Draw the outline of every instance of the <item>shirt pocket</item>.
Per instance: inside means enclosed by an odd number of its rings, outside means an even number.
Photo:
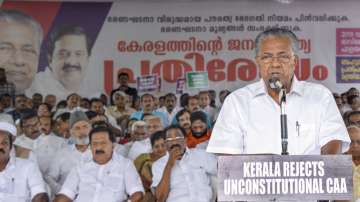
[[[117,201],[121,201],[125,200],[125,194],[124,181],[124,177],[119,175],[114,175],[110,176],[106,176],[103,181],[104,185],[104,189],[110,194],[108,195],[112,197],[112,200]]]
[[[299,123],[299,125],[297,129],[298,135],[297,147],[298,149],[298,154],[306,154],[310,152],[314,149],[315,149],[316,141],[317,133],[316,135],[315,124],[313,123]]]
[[[80,174],[80,180],[78,190],[79,188],[79,195],[84,195],[82,194],[88,195],[89,193],[92,194],[96,190],[96,186],[98,182],[93,176],[83,173],[84,174]]]
[[[196,168],[197,167],[191,167],[190,170],[189,175],[190,173],[190,181],[191,179],[193,186],[194,184],[196,188],[197,187],[202,186],[209,185],[209,179],[204,169],[200,167]]]

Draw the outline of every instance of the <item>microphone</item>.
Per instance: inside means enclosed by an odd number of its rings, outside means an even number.
[[[269,80],[269,84],[271,89],[278,91],[282,89],[283,87],[283,85],[278,77],[276,77],[272,76]]]
[[[272,77],[268,80],[269,82],[270,88],[274,90],[279,93],[279,102],[281,111],[280,115],[281,133],[281,137],[282,155],[288,155],[288,140],[287,115],[285,111],[286,99],[286,91],[284,87],[279,78],[275,76],[270,76]]]

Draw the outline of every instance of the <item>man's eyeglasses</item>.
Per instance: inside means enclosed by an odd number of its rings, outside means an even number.
[[[33,124],[29,124],[23,125],[23,128],[26,129],[38,127],[40,124],[40,123],[38,120],[37,122]]]
[[[349,121],[350,125],[353,125],[360,126],[360,120],[358,121]]]
[[[164,141],[168,142],[178,140],[184,139],[184,137],[177,137],[173,138],[166,138],[166,140]]]
[[[291,59],[293,55],[292,55],[282,54],[284,55],[275,56],[271,55],[267,55],[259,56],[260,60],[264,63],[267,64],[273,62],[274,59],[278,59],[276,60],[280,63],[286,63],[290,62]]]
[[[92,124],[92,128],[104,128],[102,127],[107,128],[110,126],[105,122],[103,121],[97,121],[99,122],[96,122]]]

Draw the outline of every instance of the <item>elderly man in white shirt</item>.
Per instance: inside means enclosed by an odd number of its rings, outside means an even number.
[[[143,197],[143,192],[144,192],[141,180],[132,161],[114,153],[114,146],[115,138],[110,129],[105,125],[103,126],[97,126],[96,128],[92,129],[89,135],[90,141],[90,145],[93,156],[93,160],[85,164],[79,165],[72,169],[55,200],[55,202],[68,202],[72,201],[81,202],[106,202],[122,202],[126,200],[133,202],[139,202]]]
[[[48,201],[48,197],[45,190],[45,185],[38,167],[35,163],[29,160],[21,159],[10,155],[13,139],[16,135],[16,130],[15,126],[9,123],[5,122],[0,122],[0,201],[12,202],[25,201],[40,202],[44,202]]]
[[[92,157],[91,152],[88,146],[89,142],[89,133],[91,129],[91,126],[85,113],[81,111],[76,111],[71,113],[69,121],[70,128],[71,138],[75,144],[67,145],[57,152],[51,163],[48,173],[44,177],[47,182],[51,188],[53,194],[56,194],[60,189],[71,169],[80,164],[90,161]]]
[[[217,158],[212,154],[207,153],[203,150],[197,149],[188,149],[185,145],[184,133],[178,126],[171,126],[166,129],[166,146],[169,152],[164,156],[152,164],[153,182],[151,186],[155,189],[155,195],[158,201],[163,202],[165,201],[170,202],[186,202],[184,201],[209,202],[212,198],[212,192],[210,182],[210,177],[217,174]]]
[[[132,159],[130,160],[135,160],[140,154],[145,153],[149,153],[151,150],[151,143],[149,137],[149,133],[147,132],[146,123],[143,121],[136,121],[132,126],[133,143],[131,145],[128,152],[127,158]]]
[[[331,92],[322,85],[303,81],[298,81],[294,73],[295,66],[300,62],[297,54],[298,48],[298,39],[291,31],[275,28],[263,32],[256,38],[256,61],[259,67],[261,79],[257,82],[235,91],[226,98],[213,130],[207,149],[207,152],[233,154],[245,154],[266,153],[281,154],[282,150],[281,143],[281,137],[279,95],[279,89],[269,84],[273,81],[279,81],[286,91],[286,106],[288,133],[288,151],[290,155],[303,154],[336,154],[346,150],[350,141],[343,121]]]

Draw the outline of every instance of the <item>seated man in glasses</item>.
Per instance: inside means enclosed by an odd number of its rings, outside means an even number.
[[[184,138],[185,132],[177,126],[170,126],[165,131],[166,138],[165,143],[168,151],[166,155],[154,162],[152,167],[153,177],[152,188],[154,188],[155,195],[158,201],[162,202],[185,201],[208,202],[212,199],[212,192],[210,182],[210,175],[216,175],[217,171],[216,162],[216,157],[212,154],[207,153],[203,150],[197,149],[190,149],[186,147],[186,143]]]

